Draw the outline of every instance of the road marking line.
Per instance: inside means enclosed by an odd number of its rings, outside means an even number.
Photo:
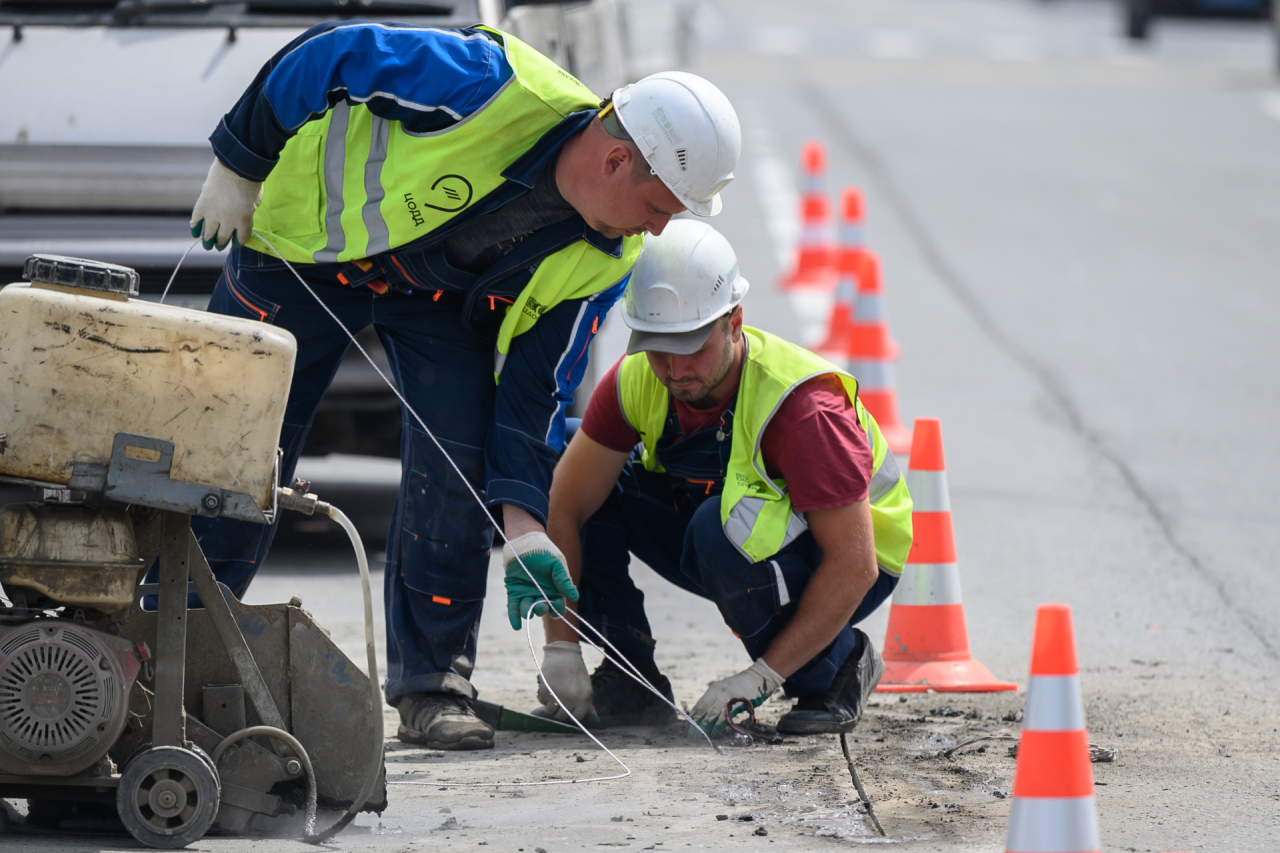
[[[796,214],[799,207],[799,197],[792,172],[782,157],[770,128],[761,118],[755,102],[748,102],[740,106],[755,167],[754,184],[767,229],[773,241],[778,270],[784,270],[789,266],[800,229]]]

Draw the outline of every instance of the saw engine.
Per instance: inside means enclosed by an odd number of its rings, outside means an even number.
[[[128,715],[128,698],[141,666],[140,649],[128,640],[63,619],[48,619],[12,626],[0,626],[0,773],[69,776],[88,770],[105,757],[123,731]]]
[[[320,505],[359,539],[337,508],[279,485],[278,439],[297,346],[291,334],[260,323],[137,301],[137,273],[122,267],[54,256],[32,256],[25,270],[30,283],[0,289],[0,481],[37,488],[39,500],[0,507],[0,797],[27,799],[49,814],[49,805],[88,800],[113,805],[124,827],[142,844],[158,848],[184,847],[210,831],[243,832],[256,817],[272,818],[319,805],[347,809],[342,819],[312,841],[332,836],[361,809],[381,812],[386,802],[381,700],[377,686],[337,647],[294,598],[288,604],[244,605],[218,583],[189,525],[193,515],[269,525],[281,507],[312,513]],[[358,547],[367,611],[371,609],[363,547]],[[144,585],[144,574],[154,564],[158,582]]]

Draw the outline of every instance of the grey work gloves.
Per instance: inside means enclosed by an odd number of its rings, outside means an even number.
[[[690,714],[694,721],[710,736],[714,737],[723,733],[727,726],[725,707],[732,699],[745,698],[757,707],[772,695],[782,684],[785,679],[774,671],[761,657],[747,669],[735,675],[712,683],[702,697],[695,705]],[[690,736],[699,736],[691,727]]]
[[[537,696],[547,714],[563,722],[570,722],[570,716],[583,721],[593,712],[592,701],[592,684],[583,658],[580,644],[572,641],[554,641],[544,646],[544,655]]]
[[[242,178],[215,158],[212,164],[195,205],[190,222],[192,236],[201,238],[206,251],[215,247],[220,251],[233,241],[242,246],[252,235],[254,214],[262,198],[262,184]]]
[[[513,630],[520,630],[523,618],[528,618],[531,607],[534,615],[545,616],[549,610],[544,594],[551,603],[558,617],[564,614],[566,596],[570,601],[578,601],[579,594],[570,577],[563,554],[544,532],[530,532],[511,540],[503,549],[509,620]]]

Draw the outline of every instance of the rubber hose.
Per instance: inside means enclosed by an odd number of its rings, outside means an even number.
[[[228,748],[239,741],[252,736],[264,735],[274,737],[283,741],[295,752],[302,764],[308,780],[307,819],[305,834],[313,831],[316,817],[317,803],[317,784],[312,763],[302,745],[292,734],[273,726],[260,725],[241,729],[224,738],[214,750],[212,756],[212,761],[216,769],[219,760]],[[310,840],[312,836],[304,834],[304,840]]]
[[[358,532],[347,516],[330,504],[321,501],[317,506],[317,512],[322,512],[341,526],[349,536],[355,551],[360,572],[363,592],[365,631],[368,672],[371,695],[371,707],[377,718],[377,734],[369,771],[362,789],[354,802],[336,822],[321,834],[305,836],[303,840],[313,844],[319,844],[333,837],[352,821],[370,797],[382,770],[384,750],[384,738],[381,709],[382,697],[377,678],[378,670],[374,634],[373,609],[370,577],[366,555]]]

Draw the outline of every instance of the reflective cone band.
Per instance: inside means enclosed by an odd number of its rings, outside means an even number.
[[[890,336],[884,308],[879,259],[874,252],[865,249],[860,256],[858,275],[859,288],[854,318],[844,363],[859,382],[859,398],[875,419],[894,454],[906,453],[911,447],[911,434],[899,420],[895,383],[891,361],[897,356],[897,348]]]
[[[1031,662],[1031,675],[1018,750],[1006,851],[1010,853],[1097,853],[1100,849],[1088,737],[1086,732],[1070,606],[1062,604],[1045,604],[1038,607]]]
[[[782,279],[782,288],[833,288],[836,282],[835,261],[836,253],[833,240],[830,204],[825,194],[826,151],[819,142],[809,141],[802,150],[802,166],[803,172],[801,204],[801,235],[794,268]]]
[[[877,689],[886,692],[989,692],[1015,690],[1016,684],[998,681],[986,667],[972,658],[969,650],[952,525],[940,425],[936,418],[916,419],[906,482],[913,501],[913,539],[904,570],[893,595],[883,655],[886,669]]]
[[[836,256],[836,289],[826,338],[812,349],[827,359],[843,366],[846,362],[852,335],[852,327],[859,284],[859,270],[866,256],[866,249],[863,243],[864,204],[861,192],[855,187],[847,187],[842,191],[840,203],[841,215],[840,240]]]

